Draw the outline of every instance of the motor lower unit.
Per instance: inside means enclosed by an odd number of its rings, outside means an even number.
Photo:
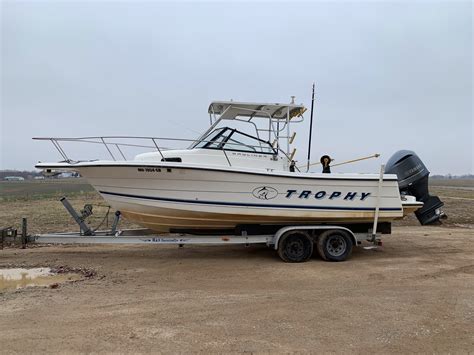
[[[398,178],[398,182],[401,195],[410,195],[415,196],[417,200],[424,203],[423,207],[414,212],[421,224],[424,225],[439,223],[441,218],[447,218],[442,209],[444,204],[438,197],[429,194],[428,185],[428,179],[430,173],[424,164],[415,152],[407,150],[399,150],[387,161],[385,173],[396,174]]]

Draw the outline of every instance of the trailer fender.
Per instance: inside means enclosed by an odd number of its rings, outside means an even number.
[[[286,233],[290,231],[303,230],[343,230],[349,233],[352,240],[354,246],[358,246],[358,241],[356,235],[349,229],[345,227],[339,226],[324,225],[324,226],[320,225],[314,226],[308,225],[303,226],[290,226],[284,227],[278,230],[275,234],[272,241],[268,244],[273,244],[274,249],[278,251],[279,242],[281,237]]]

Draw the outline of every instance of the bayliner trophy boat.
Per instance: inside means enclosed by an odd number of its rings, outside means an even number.
[[[120,211],[125,218],[158,232],[209,233],[220,233],[244,229],[259,231],[288,225],[333,224],[348,226],[353,230],[360,226],[370,226],[376,212],[381,226],[419,209],[430,198],[424,180],[421,187],[416,184],[429,174],[423,164],[413,152],[403,151],[394,156],[387,166],[394,174],[368,174],[314,173],[296,167],[294,159],[292,124],[302,123],[305,106],[296,104],[260,103],[217,101],[211,103],[208,110],[212,124],[199,138],[190,141],[188,149],[167,149],[162,146],[169,138],[133,137],[150,142],[146,146],[154,150],[137,155],[131,160],[126,159],[124,147],[137,145],[123,142],[132,137],[38,138],[51,141],[65,160],[57,163],[39,163],[35,166],[48,172],[61,171],[75,171],[81,173],[111,206]],[[86,142],[103,144],[113,160],[73,161],[63,150],[63,142]],[[441,206],[437,199],[419,219],[423,223],[429,223],[439,219]],[[328,165],[330,160],[327,156],[324,164]]]

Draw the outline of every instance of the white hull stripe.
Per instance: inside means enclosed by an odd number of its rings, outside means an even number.
[[[183,203],[228,206],[251,207],[277,208],[294,209],[305,209],[328,210],[350,210],[371,211],[375,211],[375,208],[367,207],[346,207],[324,206],[291,205],[281,204],[264,204],[252,203],[230,202],[216,201],[194,200],[180,199],[157,197],[137,195],[113,192],[99,191],[101,194],[138,199],[155,200],[159,201]],[[402,211],[401,208],[380,207],[379,211]]]

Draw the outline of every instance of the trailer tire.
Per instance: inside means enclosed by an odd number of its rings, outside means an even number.
[[[278,254],[283,261],[293,263],[304,262],[310,259],[313,253],[313,240],[307,232],[303,231],[290,231],[283,235],[280,239],[278,245]]]
[[[348,232],[342,230],[335,229],[331,230],[328,230],[322,233],[319,237],[316,244],[318,252],[322,259],[328,261],[343,261],[347,259],[350,255],[352,251],[353,246],[353,242]]]

